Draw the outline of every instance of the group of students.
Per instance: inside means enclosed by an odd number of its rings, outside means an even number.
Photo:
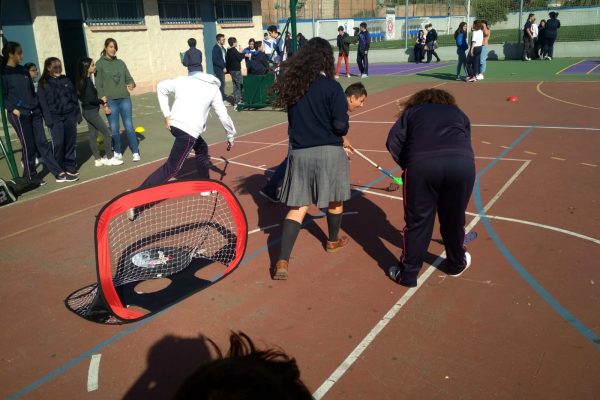
[[[77,125],[86,119],[89,129],[89,145],[97,167],[122,164],[122,147],[120,139],[119,115],[123,122],[133,156],[133,162],[141,159],[136,135],[133,129],[130,93],[135,87],[135,83],[124,62],[116,57],[118,46],[114,39],[110,38],[105,41],[101,56],[96,63],[90,58],[83,58],[79,63],[75,84],[64,75],[61,59],[50,57],[44,61],[41,78],[37,81],[37,68],[32,62],[22,67],[23,50],[18,42],[8,42],[2,49],[2,70],[5,106],[9,120],[16,132],[21,144],[22,152],[23,176],[36,185],[41,185],[45,183],[36,170],[38,159],[53,174],[57,182],[73,182],[79,180],[79,167],[76,154]],[[99,152],[97,135],[102,134],[104,141],[104,156]],[[103,107],[111,129],[100,115],[100,106]],[[44,123],[50,131],[52,143],[47,142]]]
[[[486,72],[488,51],[487,47],[491,34],[487,21],[483,20],[474,20],[472,27],[472,32],[470,44],[467,43],[467,22],[461,22],[454,34],[454,38],[456,42],[458,59],[456,74],[456,80],[463,80],[461,73],[464,67],[467,74],[465,82],[474,82],[484,79],[484,73]]]
[[[526,22],[523,28],[523,50],[522,61],[529,61],[532,59],[552,60],[553,54],[553,47],[558,35],[558,30],[561,26],[560,21],[558,18],[559,13],[554,11],[550,11],[548,20],[541,20],[539,25],[535,23],[536,19],[535,14],[530,13]]]
[[[431,23],[424,25],[425,31],[421,30],[420,29],[415,40],[414,51],[414,59],[415,63],[422,63],[427,55],[426,63],[430,63],[434,55],[438,64],[441,60],[436,51],[438,45],[437,41],[438,37],[437,31],[433,27]]]
[[[336,43],[338,50],[337,66],[335,72],[335,79],[339,78],[341,63],[345,61],[345,73],[348,78],[351,76],[349,66],[350,44],[357,44],[357,65],[362,78],[368,78],[369,68],[368,53],[370,48],[371,38],[365,22],[362,22],[359,26],[359,28],[354,28],[355,32],[353,38],[348,34],[343,26],[338,26],[338,35],[336,39]]]

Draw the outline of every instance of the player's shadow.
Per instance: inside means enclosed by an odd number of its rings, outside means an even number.
[[[449,80],[453,81],[456,80],[456,75],[452,73],[437,72],[433,72],[427,73],[428,72],[423,72],[421,73],[417,73],[416,75],[418,76],[429,77],[442,80]]]
[[[198,170],[195,157],[190,157],[185,160],[179,172],[177,173],[176,178],[179,180],[183,180],[198,179]],[[212,165],[208,170],[218,174],[218,176],[212,176],[212,179],[223,181],[224,177],[226,176],[227,172],[228,163],[226,159],[223,159],[224,163],[218,163],[218,161],[212,160]]]
[[[266,198],[259,194],[260,189],[265,185],[270,175],[271,174],[257,174],[239,177],[234,180],[233,190],[238,194],[242,195],[247,194],[251,196],[257,207],[258,217],[257,225],[262,228],[277,225],[277,226],[267,229],[262,233],[268,235],[267,243],[270,265],[265,265],[265,271],[274,266],[277,260],[279,255],[281,236],[281,225],[287,213],[288,209],[285,205],[278,203],[272,203]],[[325,235],[317,225],[311,222],[308,216],[304,220],[303,228],[323,243],[326,239]],[[276,164],[273,169],[277,168]],[[249,230],[253,229],[250,226]]]
[[[171,399],[185,378],[190,375],[200,366],[211,361],[210,342],[202,334],[197,337],[189,338],[167,335],[154,344],[150,349],[147,356],[147,365],[145,370],[132,385],[124,396],[122,400],[136,400],[140,399],[153,400]]]

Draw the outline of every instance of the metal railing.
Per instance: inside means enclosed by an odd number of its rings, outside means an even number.
[[[83,0],[83,6],[85,17],[85,23],[91,26],[135,25],[140,25],[145,24],[142,0]]]

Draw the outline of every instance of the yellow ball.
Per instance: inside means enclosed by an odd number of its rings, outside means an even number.
[[[138,133],[143,133],[145,132],[145,128],[143,126],[139,126],[135,128],[135,132]]]

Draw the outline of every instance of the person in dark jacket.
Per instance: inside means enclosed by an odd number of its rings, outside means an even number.
[[[249,58],[247,58],[248,62],[248,75],[264,75],[268,73],[269,69],[269,60],[267,56],[264,51],[264,45],[262,41],[256,41],[255,44],[257,52],[251,54]]]
[[[255,39],[251,38],[248,42],[248,47],[244,48],[242,52],[246,58],[245,59],[246,70],[247,68],[248,70],[251,57],[251,56],[257,52],[257,48]],[[249,54],[249,56],[246,55]]]
[[[105,165],[110,166],[122,165],[123,161],[114,157],[111,142],[111,132],[99,113],[99,106],[103,105],[106,112],[110,113],[110,109],[106,97],[102,99],[98,98],[97,91],[91,78],[96,70],[96,66],[94,62],[91,58],[83,58],[80,62],[78,68],[78,74],[76,80],[76,86],[77,92],[81,105],[83,118],[87,121],[89,134],[89,143],[94,159],[95,166],[98,167]],[[101,157],[98,145],[97,137],[99,133],[103,135],[103,142],[105,153],[105,157]]]
[[[545,35],[545,26],[546,22],[543,18],[539,23],[538,28],[538,36],[535,41],[534,44],[534,58],[537,59],[542,59],[543,48]]]
[[[346,75],[349,79],[350,75],[349,64],[350,38],[349,34],[345,32],[343,26],[339,26],[338,29],[337,43],[338,51],[338,57],[336,71],[336,78],[339,78],[339,74],[342,60],[344,60],[346,68]]]
[[[553,54],[553,49],[554,43],[557,38],[558,33],[558,29],[561,27],[560,20],[557,19],[559,13],[553,11],[549,13],[549,18],[546,22],[544,33],[543,58],[547,60],[552,60]]]
[[[426,41],[425,35],[423,30],[419,30],[419,31],[415,40],[414,50],[414,54],[415,62],[417,64],[422,62],[424,57],[425,39]]]
[[[38,95],[44,120],[51,133],[53,145],[54,157],[58,163],[67,174],[73,176],[79,176],[76,155],[77,124],[83,121],[76,92],[72,83],[62,72],[62,63],[57,57],[48,57],[44,63],[44,69],[39,82]]]
[[[427,55],[427,63],[430,63],[432,59],[432,56],[435,56],[436,62],[440,62],[440,59],[435,50],[438,46],[437,41],[438,36],[437,31],[433,28],[431,22],[425,26],[427,32],[426,37],[426,45],[425,47]]]
[[[273,279],[284,280],[288,278],[288,264],[292,249],[310,204],[314,204],[321,208],[327,208],[327,221],[329,229],[329,237],[324,246],[327,252],[335,252],[346,246],[350,239],[339,235],[342,220],[343,202],[350,198],[349,172],[348,159],[344,150],[344,138],[349,128],[349,122],[347,101],[342,88],[334,79],[334,62],[332,46],[324,39],[316,37],[308,41],[293,58],[282,64],[282,73],[272,88],[279,95],[273,104],[274,107],[286,107],[288,112],[288,132],[290,144],[287,167],[281,192],[281,201],[290,207],[282,225],[282,237],[280,253],[275,266],[271,270]]]
[[[43,157],[45,166],[55,177],[57,182],[69,182],[78,181],[77,177],[66,174],[55,160],[51,147],[46,138],[43,125],[42,113],[38,99],[35,93],[33,83],[26,69],[20,65],[22,58],[22,49],[19,43],[13,42],[7,42],[2,49],[3,61],[2,70],[4,105],[7,112],[7,117],[16,132],[22,147],[23,176],[35,184],[42,185],[46,182],[37,174],[35,166],[36,151]]]
[[[185,52],[183,57],[182,64],[187,67],[189,76],[194,72],[203,72],[202,62],[203,58],[202,52],[196,48],[197,42],[194,38],[189,38],[187,44],[188,42],[189,49]]]
[[[409,287],[417,287],[417,276],[420,270],[431,239],[437,210],[440,224],[440,230],[446,252],[446,270],[448,274],[456,276],[461,274],[470,266],[471,257],[464,247],[465,228],[465,211],[471,195],[475,179],[474,154],[471,145],[470,121],[466,115],[459,109],[453,96],[448,92],[438,89],[425,89],[411,96],[404,104],[404,108],[398,120],[390,130],[386,145],[393,159],[403,170],[402,176],[404,183],[404,216],[406,225],[404,229],[404,248],[398,265],[388,269],[388,276],[399,284]]]
[[[368,60],[368,53],[370,46],[371,40],[370,35],[367,29],[367,25],[364,21],[359,26],[358,41],[357,62],[362,79],[368,77],[368,69],[369,65]]]
[[[241,70],[241,62],[246,56],[240,52],[236,37],[229,37],[228,42],[230,47],[226,53],[226,68],[231,76],[233,85],[233,104],[236,105],[242,101],[242,94],[243,80]]]
[[[467,42],[467,22],[461,22],[458,27],[454,34],[454,38],[456,43],[457,51],[458,61],[456,69],[456,80],[462,80],[461,73],[465,69],[467,61],[466,50],[469,49],[469,45]]]
[[[226,56],[226,49],[224,48],[225,40],[225,34],[216,34],[216,43],[212,50],[212,54],[213,74],[218,78],[221,83],[220,89],[223,99],[225,99],[225,74],[227,71],[225,62]]]

